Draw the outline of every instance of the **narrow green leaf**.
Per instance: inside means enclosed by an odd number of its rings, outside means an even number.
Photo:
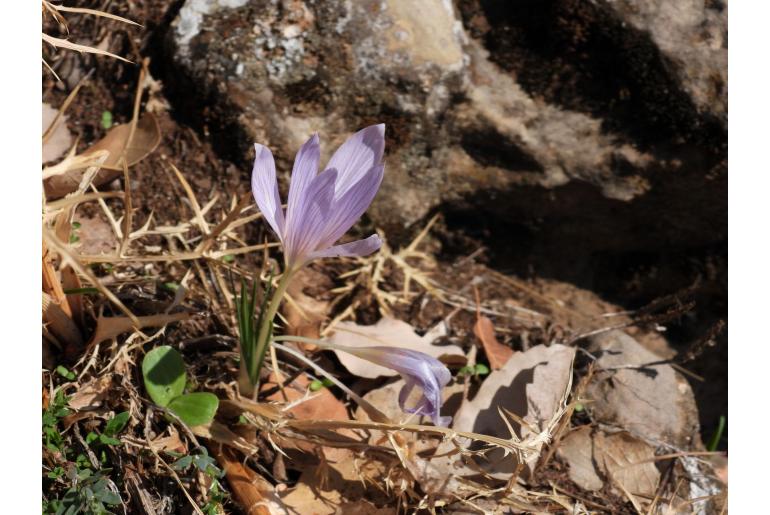
[[[145,386],[152,400],[160,406],[167,406],[172,400],[183,393],[186,381],[186,374],[183,359],[177,351],[169,346],[161,346],[149,352],[145,357],[142,364],[142,370]]]
[[[103,434],[99,436],[99,440],[101,444],[108,445],[121,445],[122,443],[120,440]]]
[[[707,451],[713,452],[717,449],[726,425],[726,417],[722,414],[719,419],[718,426],[716,430],[713,434],[707,446]]]
[[[126,411],[118,414],[113,417],[107,424],[103,433],[108,436],[113,436],[117,434],[124,429],[130,417],[130,413]]]

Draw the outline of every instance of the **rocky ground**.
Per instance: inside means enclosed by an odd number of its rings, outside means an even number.
[[[727,7],[726,1],[449,1],[137,0],[106,7],[107,11],[142,23],[141,29],[83,15],[68,15],[71,38],[147,64],[151,79],[140,106],[157,120],[160,141],[154,151],[129,168],[136,228],[148,221],[171,226],[192,218],[194,210],[168,164],[181,170],[201,206],[213,199],[210,219],[233,208],[230,200],[247,191],[254,141],[272,148],[284,190],[295,152],[309,134],[319,132],[324,160],[350,133],[371,123],[386,122],[385,182],[360,227],[381,230],[390,245],[382,260],[384,279],[373,288],[353,263],[315,265],[296,295],[318,317],[316,331],[342,319],[361,328],[395,318],[408,325],[405,340],[455,345],[465,360],[490,364],[490,375],[457,381],[454,403],[447,401],[456,429],[509,438],[495,407],[501,406],[525,418],[515,426],[524,439],[528,422],[541,428],[560,411],[555,400],[567,388],[571,409],[559,419],[553,443],[540,448],[511,495],[489,494],[473,501],[482,510],[556,511],[557,501],[546,507],[533,492],[557,492],[574,505],[595,512],[634,512],[649,506],[677,505],[675,512],[718,513],[724,488],[713,471],[727,468],[689,455],[705,450],[727,410]],[[472,505],[443,497],[449,487],[411,462],[412,486],[399,492],[399,478],[372,472],[365,478],[388,487],[352,491],[351,471],[333,467],[331,511],[310,503],[310,491],[327,491],[310,479],[323,464],[301,445],[284,461],[257,434],[251,437],[261,453],[248,472],[266,477],[266,490],[295,511],[332,513],[348,505],[380,514],[398,503],[415,510],[423,496],[443,499],[442,510],[470,513]],[[83,84],[67,111],[67,126],[82,152],[109,133],[101,119],[107,110],[118,124],[131,121],[140,66],[111,59],[58,51],[47,56],[62,82],[43,72],[43,101],[58,109],[78,83]],[[189,291],[193,318],[168,326],[160,341],[181,348],[203,384],[227,377],[228,365],[202,363],[234,348],[235,334],[225,299],[214,300],[208,284],[198,276]],[[101,273],[134,311],[148,314],[174,297],[163,285],[181,281],[191,262],[127,262]],[[122,499],[147,496],[156,513],[178,513],[190,507],[165,469],[136,491],[123,475]],[[94,203],[78,207],[80,255],[105,253],[117,243],[102,212]],[[339,357],[325,360],[383,410],[395,391],[391,380],[357,374]],[[63,364],[79,372],[77,392],[99,377],[75,356],[63,357],[53,350],[46,369]],[[217,455],[227,475],[225,511],[250,513],[232,480],[232,461]],[[117,394],[92,409],[117,412],[127,401],[119,395],[132,373],[130,359],[123,378],[112,378]],[[252,245],[262,241],[266,233],[257,222],[239,227],[236,237]],[[182,481],[199,501],[208,484],[191,473]],[[491,457],[485,472],[502,481],[512,473]],[[243,255],[234,262],[242,271],[262,264],[261,255]],[[470,472],[433,459],[431,468],[469,478]],[[122,171],[100,181],[105,189],[123,190]],[[120,451],[122,463],[141,468],[147,457]],[[443,447],[429,438],[415,447],[420,457]],[[101,363],[119,356],[120,339],[105,355],[86,354]],[[171,243],[156,235],[144,245],[166,250]],[[325,389],[348,419],[341,393]],[[402,254],[417,236],[421,254]],[[411,271],[431,282],[409,284]],[[170,437],[156,420],[154,437]],[[480,328],[482,318],[490,321],[492,338]],[[716,447],[727,450],[726,431]],[[94,324],[86,315],[81,330]]]

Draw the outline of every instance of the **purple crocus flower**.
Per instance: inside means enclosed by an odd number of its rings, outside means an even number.
[[[392,369],[400,373],[406,383],[399,393],[399,405],[402,410],[408,413],[429,416],[435,425],[445,427],[451,422],[451,417],[440,417],[440,410],[442,399],[442,389],[450,382],[451,374],[444,364],[431,356],[417,351],[394,347],[367,347],[355,348],[338,346],[334,348],[339,348],[358,357]],[[419,399],[411,407],[405,404],[415,387],[419,387],[422,391]]]
[[[334,245],[362,215],[371,203],[382,182],[384,167],[381,162],[384,149],[384,123],[367,127],[353,135],[336,151],[323,171],[318,173],[320,150],[318,134],[313,135],[298,151],[293,166],[286,213],[282,210],[273,155],[267,147],[255,143],[256,157],[252,174],[252,191],[257,204],[264,217],[282,244],[288,272],[294,271],[312,259],[337,256],[365,256],[381,248],[381,240],[376,234],[364,239],[340,245]]]

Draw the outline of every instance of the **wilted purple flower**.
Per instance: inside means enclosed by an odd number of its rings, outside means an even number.
[[[442,399],[442,388],[447,385],[451,378],[450,372],[441,362],[429,355],[416,351],[394,347],[364,347],[358,348],[338,347],[358,357],[397,371],[401,374],[406,383],[399,394],[399,404],[402,410],[408,413],[429,416],[436,426],[447,426],[452,417],[440,417],[440,410]],[[422,388],[421,397],[411,406],[406,406],[406,402],[415,387]]]
[[[278,188],[274,159],[267,147],[255,143],[256,156],[252,176],[252,191],[260,211],[282,243],[288,271],[292,271],[315,258],[338,256],[365,256],[379,249],[381,241],[377,235],[342,245],[334,245],[361,216],[371,203],[382,181],[384,168],[381,162],[384,149],[384,123],[367,127],[352,136],[335,152],[324,171],[318,173],[320,150],[318,134],[313,135],[298,151],[294,163],[289,191],[287,209],[284,215]]]

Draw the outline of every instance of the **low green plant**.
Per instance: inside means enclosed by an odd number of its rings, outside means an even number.
[[[220,512],[220,507],[226,496],[226,495],[219,482],[225,473],[216,466],[216,461],[213,457],[209,456],[206,447],[199,447],[190,454],[180,457],[170,466],[178,471],[185,471],[192,466],[208,476],[212,481],[209,489],[207,503],[202,507],[202,511],[208,515],[218,515]]]
[[[161,346],[150,351],[145,357],[142,364],[142,371],[145,387],[150,397],[155,404],[167,409],[176,415],[187,425],[194,426],[206,424],[212,421],[219,406],[219,400],[214,394],[207,392],[198,392],[184,393],[188,383],[184,362],[180,354],[170,346]]]
[[[66,490],[61,498],[43,502],[43,514],[66,515],[86,514],[101,515],[115,513],[108,509],[108,506],[119,506],[122,502],[120,496],[111,489],[109,481],[105,474],[109,469],[94,472],[89,469],[83,469],[73,466],[66,473],[72,486]]]
[[[69,399],[60,388],[54,394],[52,400],[42,416],[42,427],[46,449],[54,453],[54,458],[59,464],[53,467],[44,477],[44,491],[48,492],[48,498],[43,500],[42,512],[47,515],[63,515],[86,514],[99,515],[113,513],[109,507],[121,505],[121,499],[111,486],[108,474],[112,469],[104,467],[99,470],[93,470],[93,465],[84,453],[79,453],[70,447],[60,430],[60,420],[72,413],[67,406]],[[102,433],[89,432],[85,440],[87,445],[95,447],[100,455],[101,466],[109,464],[105,447],[122,443],[114,437],[125,428],[129,418],[128,411],[117,415],[108,421]],[[58,371],[63,377],[68,377],[70,371]]]
[[[489,375],[490,371],[487,365],[481,363],[477,363],[477,364],[473,366],[467,365],[461,368],[458,372],[458,376],[465,376],[467,375],[475,377]]]

